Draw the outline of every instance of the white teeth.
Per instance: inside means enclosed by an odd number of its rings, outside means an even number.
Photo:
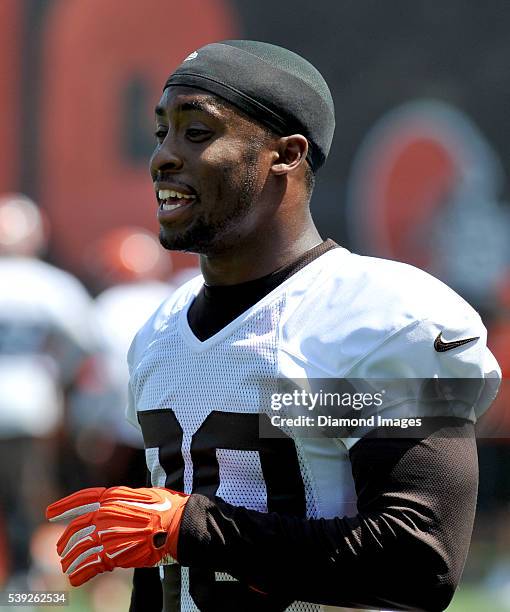
[[[171,204],[163,203],[162,206],[162,210],[167,211],[171,211],[173,210],[181,207],[185,205],[181,204]]]
[[[173,190],[163,189],[158,190],[158,196],[160,200],[165,200],[169,198],[188,199],[193,199],[196,197],[193,195],[186,195],[182,193]]]

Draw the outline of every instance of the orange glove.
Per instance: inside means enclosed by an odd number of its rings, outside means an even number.
[[[131,488],[123,486],[107,489],[103,487],[83,489],[48,506],[46,516],[51,521],[73,519],[57,542],[57,551],[61,558],[62,569],[69,577],[71,585],[78,586],[102,572],[111,571],[116,567],[150,567],[162,562],[170,563],[176,559],[179,530],[183,511],[190,495],[162,488]]]

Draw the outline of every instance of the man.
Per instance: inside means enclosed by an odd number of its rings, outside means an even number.
[[[168,80],[156,110],[156,147],[150,165],[158,202],[160,241],[166,248],[200,253],[202,277],[188,282],[163,304],[137,335],[128,353],[131,374],[128,416],[142,431],[154,489],[89,489],[49,506],[49,519],[74,518],[57,545],[64,569],[76,585],[116,566],[141,567],[162,563],[163,610],[321,610],[323,605],[409,609],[444,610],[459,581],[470,540],[476,502],[477,464],[473,423],[490,402],[483,381],[500,373],[486,345],[486,332],[477,314],[458,296],[431,276],[403,264],[357,256],[318,235],[308,208],[315,173],[327,157],[334,129],[333,101],[324,79],[307,61],[285,49],[254,41],[226,41],[205,46],[188,56]],[[259,425],[270,412],[267,400],[278,388],[277,379],[416,379],[437,378],[471,378],[478,382],[467,412],[440,414],[431,410],[427,432],[418,438],[380,437],[375,427],[360,439],[351,436],[306,438],[287,427],[281,440],[260,437]],[[342,463],[349,456],[358,497],[357,515],[341,518]],[[146,594],[137,592],[137,570],[132,608],[148,609]]]
[[[0,532],[4,520],[9,556],[10,587],[25,585],[30,563],[30,540],[41,518],[40,509],[61,490],[57,477],[58,455],[61,450],[62,432],[71,394],[75,390],[83,369],[98,349],[91,298],[78,279],[67,272],[45,262],[40,258],[47,248],[49,228],[47,219],[35,203],[23,194],[9,193],[0,195]]]

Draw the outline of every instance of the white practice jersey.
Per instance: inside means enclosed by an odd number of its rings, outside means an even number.
[[[206,341],[199,341],[188,325],[187,312],[204,279],[198,277],[180,288],[165,302],[134,338],[128,356],[131,377],[128,418],[142,429],[153,485],[217,496],[232,504],[264,512],[277,509],[290,514],[302,507],[307,518],[345,516],[346,465],[353,438],[310,438],[294,436],[292,429],[284,431],[293,442],[282,455],[270,456],[267,443],[258,436],[258,414],[271,412],[268,397],[278,391],[278,379],[356,378],[369,379],[398,378],[500,378],[499,366],[486,346],[486,330],[475,310],[446,285],[422,271],[405,264],[353,254],[340,247],[323,253]],[[181,610],[187,612],[198,610],[189,594],[189,571],[182,568]],[[441,331],[444,342],[468,338],[479,338],[444,353],[434,349],[434,342]],[[468,417],[473,420],[487,408],[493,398],[482,394],[476,399]],[[322,606],[295,601],[287,610],[298,611],[319,611]],[[216,574],[216,580],[229,580],[226,574]],[[298,464],[298,475],[291,467]]]
[[[85,358],[97,349],[95,328],[92,322],[92,299],[78,280],[69,273],[32,257],[0,257],[0,437],[27,435],[45,435],[54,430],[62,416],[62,389],[73,382]]]

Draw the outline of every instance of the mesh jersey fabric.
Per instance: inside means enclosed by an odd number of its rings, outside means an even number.
[[[261,299],[288,278],[318,257],[331,249],[340,247],[333,241],[328,239],[304,253],[293,262],[261,278],[231,286],[213,286],[203,285],[190,307],[187,314],[189,324],[191,329],[198,339],[202,341],[212,336]]]
[[[171,405],[182,432],[182,441],[179,449],[175,444],[175,439],[156,438],[166,424],[152,424],[151,416],[162,417],[151,410],[139,412],[139,417],[145,441],[147,462],[153,485],[192,492],[197,475],[192,472],[197,461],[203,461],[207,467],[217,461],[219,468],[219,485],[217,492],[225,501],[260,511],[268,511],[267,488],[263,477],[259,450],[237,450],[238,422],[233,422],[230,432],[233,437],[215,442],[214,437],[225,433],[223,420],[217,423],[215,417],[221,412],[228,414],[242,406],[242,416],[259,414],[259,384],[261,380],[274,380],[273,389],[266,387],[266,392],[276,392],[276,338],[273,331],[280,316],[283,300],[276,300],[271,307],[253,318],[228,340],[206,352],[180,358],[187,352],[185,344],[179,334],[166,334],[151,348],[158,354],[145,372],[139,371],[140,377],[156,378],[156,383],[147,385],[141,404],[148,406]],[[329,440],[329,448],[323,448],[316,461],[318,470],[321,463],[333,463],[334,469],[323,466],[322,471],[330,470],[337,475],[328,479],[327,487],[331,486],[337,494],[326,494],[326,487],[321,493],[330,507],[328,514],[344,513],[342,491],[346,489],[345,479],[349,471],[346,450]],[[316,479],[310,471],[309,461],[297,446],[297,451],[308,516],[318,518],[320,514]],[[188,591],[189,569],[182,568],[181,612],[193,612],[198,609],[193,603]],[[237,368],[241,373],[248,365],[251,382],[235,380],[225,390],[225,372]],[[219,448],[213,457],[195,458],[199,450],[193,453],[193,436],[198,450],[203,445],[231,445],[235,448]],[[317,611],[321,609],[318,605],[297,603],[287,609],[293,612]],[[178,464],[178,452],[184,459],[184,468],[181,481],[170,467]],[[246,425],[252,429],[246,434],[256,440],[258,433],[258,420],[252,420]],[[159,377],[158,373],[165,370],[179,386],[170,392],[168,376]],[[258,337],[258,343],[245,343],[246,337]],[[199,431],[205,431],[209,438],[204,437],[205,442],[199,441]],[[229,576],[219,574],[217,581],[227,581]],[[190,389],[194,389],[193,398],[190,403]],[[174,356],[171,364],[167,361],[170,355]],[[326,511],[324,499],[321,510]],[[168,423],[166,433],[170,433]]]
[[[143,433],[153,485],[213,494],[219,490],[225,502],[266,513],[273,503],[263,467],[274,458],[275,449],[257,447],[256,416],[275,387],[277,375],[340,376],[358,369],[382,371],[381,359],[394,367],[397,362],[413,368],[415,377],[454,371],[467,376],[483,376],[498,369],[486,347],[484,328],[475,312],[440,282],[409,266],[356,256],[343,249],[334,249],[309,264],[208,340],[200,342],[188,327],[186,313],[202,282],[195,280],[175,293],[138,334],[129,352],[131,376],[130,420],[139,421]],[[292,447],[300,470],[295,475],[295,492],[273,474],[272,486],[287,488],[280,509],[296,516],[303,511],[307,519],[344,515],[342,494],[344,490],[348,442],[323,438],[319,443],[295,439],[283,458],[292,464]],[[480,335],[480,341],[462,350],[439,358],[430,348],[438,326],[460,327]],[[181,610],[196,610],[188,592],[182,588]],[[443,307],[440,313],[432,307],[439,297]],[[378,309],[367,308],[378,294]],[[418,354],[409,366],[409,349]],[[425,344],[432,356],[424,361]],[[188,584],[185,569],[182,585]],[[413,335],[417,327],[423,333]],[[299,499],[299,485],[304,499]]]

